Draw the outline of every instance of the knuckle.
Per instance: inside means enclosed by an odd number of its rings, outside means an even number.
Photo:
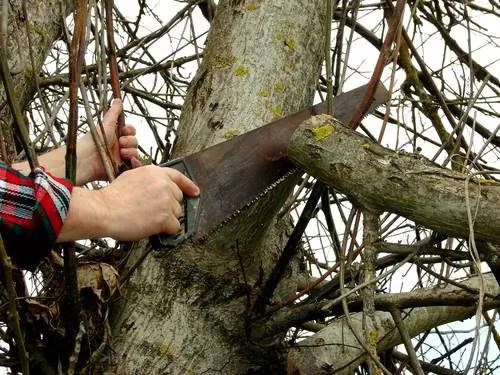
[[[182,174],[181,172],[176,169],[172,168],[169,168],[168,171],[169,174],[172,179],[177,179],[181,178]]]

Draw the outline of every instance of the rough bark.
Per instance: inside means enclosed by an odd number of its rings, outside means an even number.
[[[271,270],[286,240],[287,220],[275,220],[275,214],[295,183],[292,177],[212,234],[205,243],[184,245],[171,252],[155,252],[148,256],[129,282],[122,289],[122,299],[118,302],[112,317],[114,364],[110,370],[118,374],[151,373],[261,373],[279,373],[284,365],[280,351],[265,349],[262,342],[250,342],[246,335],[247,312],[258,288]],[[204,52],[204,60],[190,88],[183,109],[175,151],[176,155],[187,154],[251,130],[285,113],[294,111],[308,104],[311,90],[318,76],[323,54],[324,0],[248,2],[226,0],[219,2]],[[277,293],[289,293],[295,291],[295,267],[291,266]]]
[[[53,46],[54,41],[58,39],[62,31],[62,19],[74,9],[74,0],[54,1],[30,1],[27,7],[27,17],[25,17],[22,0],[10,0],[7,42],[8,58],[8,65],[11,72],[16,94],[21,108],[25,107],[34,94],[36,89],[34,77],[39,74],[46,57]],[[3,107],[2,105],[6,98],[3,86],[0,81],[0,109],[0,123],[9,155],[14,155],[14,144],[12,135],[11,118],[7,106]],[[30,55],[30,50],[33,58],[33,65]],[[28,40],[28,31],[30,35],[30,40]]]
[[[305,122],[294,134],[289,147],[289,156],[297,166],[348,196],[353,202],[376,212],[391,212],[407,218],[425,227],[447,235],[467,238],[473,233],[475,239],[500,244],[500,234],[497,228],[500,221],[500,184],[490,181],[485,181],[443,168],[419,155],[393,151],[349,130],[339,122],[327,116],[319,116]],[[471,213],[472,225],[468,215],[468,209]]]
[[[348,375],[353,373],[354,369],[361,364],[364,359],[364,351],[343,317],[332,322],[326,327],[309,338],[298,343],[296,347],[291,349],[288,359],[289,375],[315,374],[319,375],[328,374]],[[435,306],[433,307],[420,307],[403,310],[404,322],[410,336],[414,337],[432,328],[444,324],[469,318],[476,313],[477,306]],[[376,331],[377,349],[379,353],[386,351],[402,343],[402,339],[390,313],[378,311],[373,321]],[[499,296],[500,288],[493,275],[488,274],[484,276],[484,284],[478,276],[460,283],[466,287],[478,290],[483,287],[484,292],[493,296]],[[456,292],[463,290],[456,286],[447,285],[421,291],[424,295],[433,294],[438,295]],[[352,327],[361,336],[363,335],[362,318],[362,313],[351,314]],[[397,297],[393,302],[397,304]]]

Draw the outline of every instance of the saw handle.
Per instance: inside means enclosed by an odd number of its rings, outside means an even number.
[[[159,234],[150,237],[150,242],[155,250],[162,250],[175,247],[183,242],[193,235],[196,229],[198,216],[199,197],[190,197],[184,196],[183,203],[183,216],[180,220],[181,228],[177,235],[172,236],[167,234]],[[159,166],[163,167],[167,167],[176,169],[192,180],[193,178],[183,158],[177,158]]]

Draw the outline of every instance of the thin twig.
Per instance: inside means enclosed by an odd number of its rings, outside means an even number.
[[[339,67],[337,74],[340,72],[340,66],[344,59],[347,61],[351,54],[353,43],[355,36],[355,31],[352,27],[349,36],[345,42],[346,48],[345,53],[345,57],[342,56],[342,50],[336,51],[339,55],[337,60]],[[361,4],[361,0],[356,0],[352,2],[352,6],[347,6],[348,1],[343,0],[343,8],[342,12],[345,17],[347,17],[347,12],[352,10],[352,19],[355,20],[357,19],[359,10]],[[338,93],[342,92],[343,88],[346,78],[347,74],[348,64],[344,62],[342,72],[337,78],[338,86],[335,87]],[[341,20],[341,24],[344,24],[345,20]]]
[[[328,188],[323,191],[321,199],[321,208],[325,217],[325,223],[326,221],[328,231],[330,235],[332,241],[333,249],[337,262],[340,256],[340,242],[335,225],[335,222],[333,218],[329,199],[330,193]]]
[[[490,318],[487,311],[483,311],[483,317],[490,328],[491,332],[491,333],[496,344],[498,349],[500,350],[500,336],[495,326],[494,325],[494,319]],[[494,317],[498,318],[498,314],[496,311]]]
[[[459,344],[449,350],[441,355],[432,359],[431,361],[432,365],[440,362],[446,358],[452,357],[450,356],[455,353],[464,347],[473,342],[474,338],[467,338]]]
[[[366,92],[362,102],[356,111],[348,125],[349,129],[356,129],[358,125],[366,113],[370,106],[377,87],[381,77],[383,69],[389,55],[390,47],[393,43],[395,39],[396,33],[401,23],[406,2],[405,0],[398,0],[392,17],[390,26],[379,55],[378,60],[371,78]]]
[[[95,145],[100,157],[105,170],[108,181],[112,182],[115,178],[115,169],[112,160],[109,156],[109,148],[104,144],[105,135],[102,131],[98,132],[96,127],[92,119],[92,114],[90,110],[90,103],[87,95],[87,91],[86,87],[80,84],[80,91],[86,112],[87,120],[88,125]]]
[[[84,0],[78,0],[76,5],[74,17],[75,21],[75,28],[73,37],[70,48],[70,90],[69,94],[70,104],[67,141],[66,158],[66,177],[71,183],[76,184],[76,173],[77,161],[76,148],[78,121],[78,90],[81,73],[85,39],[85,35],[87,20],[87,2]],[[64,301],[65,337],[67,353],[67,360],[72,355],[75,342],[79,329],[81,308],[78,288],[76,262],[76,257],[74,244],[69,243],[64,245],[63,251],[64,257],[64,266],[65,288]]]
[[[10,327],[12,330],[14,335],[20,363],[23,374],[29,375],[29,362],[27,353],[25,349],[23,335],[21,329],[17,307],[17,296],[12,275],[12,266],[11,261],[7,254],[1,235],[0,236],[0,256],[2,264],[2,268],[9,300],[9,306],[8,315],[10,322]]]
[[[113,18],[113,0],[106,0],[105,4],[106,18],[107,43],[108,45],[108,58],[112,92],[115,99],[121,99],[121,94],[117,61],[116,48],[114,37]],[[118,116],[117,137],[120,136],[125,125],[125,119],[122,111]],[[128,159],[122,161],[124,169],[131,169],[131,163]]]
[[[423,370],[439,375],[463,375],[463,372],[456,371],[445,368],[429,363],[423,361],[419,361],[420,364]],[[393,350],[391,354],[396,360],[403,362],[408,362],[409,358],[406,354]]]
[[[39,80],[39,75],[34,73],[37,71],[35,61],[33,44],[32,39],[33,26],[31,24],[27,9],[27,0],[23,0],[22,5],[23,14],[24,18],[24,23],[26,28],[26,32],[28,44],[28,48],[31,66],[32,74],[39,100],[42,108],[40,112],[44,114],[48,134],[54,145],[56,145],[57,141],[52,130],[51,124],[49,120],[49,110],[40,89]]]
[[[410,362],[412,366],[414,372],[418,375],[424,375],[423,371],[414,348],[411,342],[411,338],[402,318],[401,314],[402,314],[401,310],[397,308],[394,308],[389,311],[399,332],[408,354]]]
[[[295,254],[302,236],[309,222],[321,196],[322,192],[325,187],[324,183],[319,181],[315,183],[310,196],[298,221],[280,257],[255,302],[252,310],[254,314],[260,314],[264,313],[266,305],[272,296],[290,261]]]

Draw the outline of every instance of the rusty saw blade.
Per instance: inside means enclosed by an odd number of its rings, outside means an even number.
[[[164,164],[163,166],[179,169],[190,178],[200,187],[201,193],[198,198],[189,198],[185,200],[183,226],[182,231],[177,237],[156,236],[152,239],[156,247],[170,247],[175,246],[189,237],[199,240],[205,237],[216,227],[251,202],[282,177],[293,171],[295,167],[287,157],[287,148],[293,132],[303,122],[312,116],[327,112],[324,102],[279,119],[261,127],[206,149]],[[346,125],[360,104],[367,89],[366,85],[340,95],[333,99],[333,116]],[[370,107],[367,113],[371,113],[378,106],[387,102],[389,98],[389,94],[382,84],[379,84]]]

